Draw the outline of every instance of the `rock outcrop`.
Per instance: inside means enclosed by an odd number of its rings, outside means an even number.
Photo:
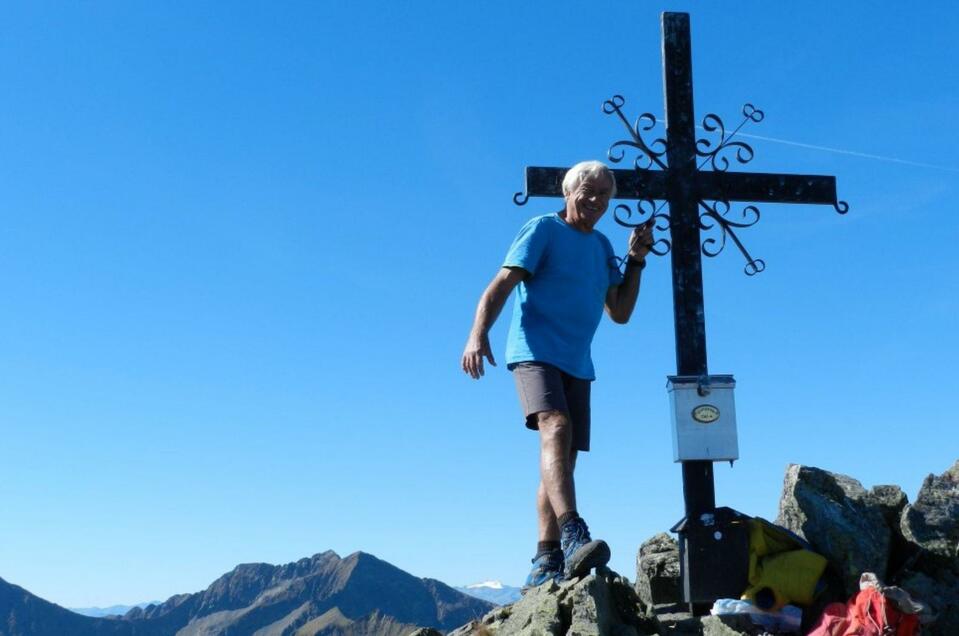
[[[923,633],[933,636],[954,636],[959,634],[959,460],[953,466],[941,475],[930,475],[926,478],[914,503],[909,505],[906,495],[896,486],[877,486],[868,492],[853,478],[811,467],[792,465],[787,469],[777,523],[801,535],[819,552],[828,558],[832,567],[840,573],[847,598],[857,592],[860,573],[867,571],[875,572],[886,584],[902,586],[916,600],[928,605],[934,621],[926,626]]]
[[[668,533],[659,533],[642,544],[637,555],[637,569],[635,589],[640,599],[648,606],[679,603],[681,599],[680,588],[680,571],[678,542]]]
[[[870,495],[875,504],[877,505],[887,524],[891,528],[898,526],[902,511],[908,503],[908,498],[904,491],[898,486],[894,485],[876,485],[870,491]]]
[[[851,594],[858,589],[859,576],[865,571],[872,571],[885,580],[892,535],[881,510],[873,496],[856,480],[850,477],[816,468],[791,464],[787,469],[776,523],[794,532],[808,541],[816,551],[838,567],[847,594]]]
[[[799,534],[831,562],[825,576],[831,591],[805,612],[804,625],[808,630],[827,601],[846,600],[858,592],[859,576],[866,571],[874,572],[887,584],[900,586],[930,608],[935,620],[923,627],[927,636],[959,636],[959,462],[942,475],[927,477],[914,504],[909,505],[907,495],[897,486],[883,485],[867,490],[852,477],[798,464],[787,467],[777,523]],[[448,636],[549,635],[579,635],[612,636],[651,634],[679,636],[733,636],[756,635],[766,633],[745,615],[692,617],[679,602],[679,557],[676,539],[662,532],[643,543],[637,556],[637,580],[633,590],[625,579],[606,570],[576,581],[540,586],[515,604],[493,610],[484,617],[453,632]]]
[[[959,573],[959,460],[952,467],[940,476],[930,475],[926,478],[914,503],[906,506],[899,525],[904,538],[909,544],[916,566],[932,574]]]
[[[946,573],[934,578],[927,574],[910,570],[904,570],[895,582],[910,593],[912,597],[926,605],[933,619],[932,623],[924,627],[923,636],[956,636],[959,632],[959,577]]]
[[[927,604],[935,617],[935,622],[930,625],[927,631],[930,636],[954,636],[959,633],[959,460],[940,476],[930,475],[925,479],[914,504],[904,507],[898,527],[907,546],[908,553],[902,568],[891,577],[893,583],[900,585],[917,599]]]
[[[455,636],[637,636],[657,633],[657,622],[637,595],[628,580],[602,567],[596,574],[558,584],[551,582],[527,592],[521,600],[511,605],[499,608],[449,634]]]

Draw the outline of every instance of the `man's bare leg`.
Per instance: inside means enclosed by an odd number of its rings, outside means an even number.
[[[566,510],[575,510],[575,493],[572,483],[572,473],[575,462],[575,451],[571,451],[571,430],[567,414],[559,411],[547,411],[536,415],[541,437],[541,451],[540,455],[541,477],[537,492],[537,510],[539,530],[539,540],[532,570],[523,587],[524,591],[549,581],[562,579],[565,575],[564,568],[565,562],[561,547],[561,530],[550,498],[559,492]]]
[[[575,461],[572,449],[572,431],[568,416],[562,411],[548,411],[537,414],[541,443],[540,456],[541,481],[537,499],[540,522],[540,536],[551,535],[560,539],[562,550],[565,556],[565,575],[567,579],[587,574],[593,567],[607,564],[610,557],[609,547],[605,542],[591,539],[585,523],[577,514],[573,473]],[[555,537],[545,540],[556,541]]]
[[[554,511],[550,502],[542,476],[537,491],[537,505],[539,536],[539,542],[559,542],[560,538],[560,530],[557,520],[557,516]],[[570,472],[574,474],[577,453],[574,449],[570,454]],[[573,498],[573,502],[575,506],[575,481],[572,480]]]
[[[559,540],[560,531],[555,521],[564,514],[576,510],[575,491],[573,482],[572,435],[571,425],[566,413],[554,410],[541,412],[536,415],[540,434],[540,464],[541,480],[537,499],[540,522],[540,536],[544,535],[544,520],[547,526],[545,530],[552,535],[548,540]],[[553,528],[549,527],[551,518]]]

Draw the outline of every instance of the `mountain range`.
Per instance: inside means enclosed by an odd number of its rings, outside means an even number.
[[[0,636],[329,636],[404,636],[418,627],[432,627],[446,632],[488,612],[494,605],[462,593],[434,579],[417,578],[369,554],[358,552],[342,558],[330,550],[286,565],[242,564],[217,579],[203,592],[173,596],[164,603],[133,608],[121,617],[85,617],[42,599],[0,578]]]
[[[135,607],[144,608],[149,605],[158,605],[163,601],[153,601],[141,603],[134,605],[115,605],[107,607],[90,607],[78,608],[72,607],[67,609],[76,613],[86,616],[94,617],[117,616],[122,616]]]

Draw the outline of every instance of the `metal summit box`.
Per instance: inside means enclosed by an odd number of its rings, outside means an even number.
[[[731,375],[712,375],[708,376],[668,376],[667,388],[670,398],[672,425],[673,454],[675,462],[695,460],[724,461],[738,459],[738,444],[733,390],[736,382]]]

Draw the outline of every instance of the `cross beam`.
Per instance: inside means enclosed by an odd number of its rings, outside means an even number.
[[[610,146],[609,159],[616,164],[624,158],[626,146],[638,150],[634,170],[614,169],[619,198],[668,202],[669,243],[664,240],[671,253],[677,376],[708,377],[701,255],[716,256],[729,236],[748,260],[746,274],[761,272],[764,264],[749,255],[734,231],[759,221],[758,209],[750,205],[745,210],[755,213],[752,221],[735,221],[725,218],[730,202],[829,204],[844,214],[849,206],[837,199],[834,176],[733,172],[727,171],[730,162],[720,154],[735,149],[735,160],[745,164],[754,156],[751,147],[740,141],[731,141],[739,127],[728,136],[720,118],[711,114],[702,119],[702,130],[721,135],[718,142],[698,138],[694,119],[689,14],[664,12],[661,17],[666,137],[647,144],[641,135],[655,126],[657,118],[646,112],[632,126],[620,110],[625,100],[618,95],[604,103],[603,112],[617,115],[631,136]],[[712,604],[715,579],[724,577],[723,546],[700,533],[680,533],[681,573],[684,599],[695,611]],[[694,520],[716,511],[712,465],[711,461],[685,461],[682,467],[686,520]],[[529,196],[562,197],[561,182],[568,168],[550,167],[526,167],[525,192],[513,197],[518,206],[525,204]],[[721,246],[715,250],[716,238],[701,242],[700,231],[718,225],[723,233]],[[743,110],[744,123],[761,121],[763,113],[747,103]],[[655,210],[649,218],[665,218]],[[701,170],[708,162],[713,170]]]
[[[701,200],[720,200],[742,202],[825,204],[837,205],[836,178],[832,176],[765,173],[697,171],[694,186],[696,197]],[[669,175],[667,171],[613,169],[617,186],[617,199],[632,200],[666,200],[669,196],[667,185]],[[568,169],[560,167],[526,167],[525,172],[525,196],[548,197],[562,197],[562,181]]]

